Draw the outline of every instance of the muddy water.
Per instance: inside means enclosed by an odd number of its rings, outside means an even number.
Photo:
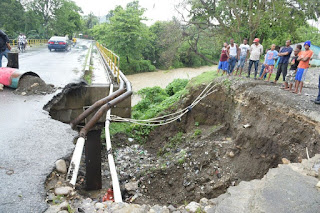
[[[160,86],[160,87],[164,88],[175,79],[179,78],[184,79],[189,79],[189,80],[194,77],[199,75],[204,72],[215,70],[217,69],[217,66],[203,66],[205,67],[195,68],[182,68],[171,70],[166,70],[168,71],[161,70],[154,72],[141,73],[132,75],[128,75],[127,77],[132,84],[133,90],[135,94],[133,95],[132,100],[132,106],[133,106],[139,102],[140,98],[137,94],[135,93],[141,89],[148,87]]]

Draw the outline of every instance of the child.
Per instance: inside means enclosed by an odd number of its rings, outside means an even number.
[[[292,93],[298,94],[300,95],[302,91],[303,86],[303,82],[305,79],[306,74],[309,67],[309,62],[313,55],[313,51],[310,49],[311,43],[310,41],[307,41],[304,43],[305,51],[301,51],[300,55],[297,60],[299,61],[299,63],[295,79],[296,80],[295,85],[295,91]],[[300,91],[299,89],[300,87]]]
[[[265,64],[263,63],[261,67],[261,71],[260,72],[259,77],[261,77],[265,69]],[[263,77],[264,81],[265,79],[267,76],[267,75],[266,73]],[[267,55],[267,52],[271,49],[267,49],[266,52]],[[266,55],[265,56],[264,58],[266,58]]]
[[[263,73],[260,78],[261,81],[263,77],[266,73],[269,73],[267,81],[269,82],[271,75],[272,74],[275,62],[275,58],[276,60],[278,56],[278,52],[275,49],[276,45],[274,44],[271,45],[271,50],[268,51],[265,57],[265,61],[264,63],[266,68],[265,69]]]
[[[292,57],[290,70],[286,76],[285,83],[285,87],[282,89],[289,91],[291,91],[295,78],[297,70],[298,64],[299,66],[299,61],[297,60],[300,54],[300,51],[297,47],[294,51],[294,56]]]
[[[221,68],[223,71],[222,76],[228,69],[228,57],[227,48],[228,44],[225,42],[223,46],[225,46],[222,49],[220,58],[218,68],[218,75],[220,71]]]

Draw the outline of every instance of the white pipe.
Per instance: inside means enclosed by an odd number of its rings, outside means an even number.
[[[85,142],[85,140],[83,137],[79,137],[81,138],[78,138],[76,145],[71,161],[68,172],[67,178],[68,180],[72,172],[72,177],[70,181],[70,185],[71,184],[74,186],[76,183],[78,173],[80,165],[80,163],[84,146]]]
[[[114,160],[112,153],[110,152],[112,149],[110,135],[109,127],[110,125],[111,109],[107,111],[105,126],[105,133],[107,149],[109,166],[111,175],[113,188],[114,198],[115,202],[123,202],[122,199],[119,181],[118,178]],[[110,90],[109,94],[112,94],[113,92],[113,84],[110,85]]]

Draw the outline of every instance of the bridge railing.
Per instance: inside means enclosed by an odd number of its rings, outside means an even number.
[[[114,73],[114,75],[117,79],[118,84],[120,81],[120,57],[110,50],[98,42],[96,42],[96,45],[98,49],[99,49],[102,54],[103,57],[106,61],[111,69]]]
[[[27,39],[28,45],[36,45],[47,44],[48,40],[49,39]],[[18,46],[18,40],[16,39],[10,39],[10,45],[13,46]]]

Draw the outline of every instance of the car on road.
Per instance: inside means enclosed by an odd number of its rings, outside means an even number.
[[[48,48],[51,52],[52,49],[57,50],[62,50],[66,51],[70,50],[71,47],[69,46],[69,42],[68,38],[64,37],[56,36],[54,36],[50,38],[48,42]]]

